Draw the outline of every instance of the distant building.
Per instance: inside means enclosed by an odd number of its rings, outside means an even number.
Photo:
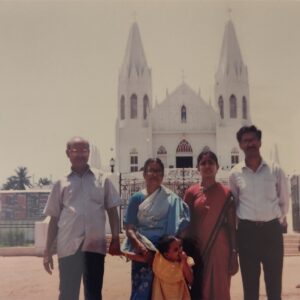
[[[31,222],[42,220],[46,217],[43,214],[43,210],[47,201],[50,191],[49,189],[33,189],[29,190],[18,190],[0,191],[0,223],[4,221],[33,221]]]
[[[119,73],[118,92],[118,116],[116,122],[116,169],[121,172],[133,172],[138,170],[142,167],[145,160],[151,156],[158,157],[163,161],[166,167],[173,168],[186,168],[195,167],[197,155],[206,147],[217,153],[220,163],[220,168],[229,169],[241,159],[243,155],[238,146],[235,135],[240,126],[251,124],[249,108],[249,88],[247,67],[243,61],[233,22],[229,20],[226,24],[218,67],[215,77],[215,105],[213,106],[202,98],[200,94],[189,87],[184,81],[159,104],[154,105],[152,97],[152,79],[151,70],[147,62],[137,22],[131,26],[123,63]]]

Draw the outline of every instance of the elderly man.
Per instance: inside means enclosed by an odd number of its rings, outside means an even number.
[[[98,300],[102,298],[101,294],[104,270],[104,260],[106,252],[105,224],[106,220],[105,211],[107,211],[112,233],[112,238],[108,252],[113,255],[120,255],[119,232],[119,221],[117,208],[120,204],[120,198],[109,178],[101,182],[97,174],[93,173],[88,164],[89,152],[89,142],[81,137],[75,137],[68,142],[66,152],[71,164],[71,172],[65,177],[54,184],[45,208],[44,214],[50,217],[46,247],[44,254],[44,269],[52,275],[53,266],[52,251],[53,243],[57,238],[57,249],[60,281],[59,288],[59,300],[78,300],[82,276],[83,278],[85,300]]]
[[[245,160],[236,165],[232,170],[229,179],[229,183],[233,194],[237,201],[237,215],[239,219],[237,237],[241,270],[245,300],[259,300],[259,281],[262,264],[264,270],[266,289],[268,300],[277,300],[281,299],[282,276],[283,260],[283,240],[282,229],[286,224],[286,216],[288,209],[288,193],[287,182],[284,174],[280,167],[273,162],[270,163],[263,160],[260,154],[261,140],[261,131],[252,125],[248,127],[244,126],[237,133],[237,138],[240,147],[245,154]]]

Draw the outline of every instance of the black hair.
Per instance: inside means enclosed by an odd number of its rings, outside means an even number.
[[[158,240],[156,247],[158,251],[162,254],[167,253],[169,249],[171,243],[177,240],[177,238],[175,236],[171,235],[162,235]]]
[[[160,159],[158,158],[150,158],[146,160],[144,164],[143,171],[144,173],[147,172],[148,166],[152,163],[157,163],[160,167],[162,171],[163,176],[164,174],[164,165]]]
[[[255,134],[257,139],[260,141],[262,136],[262,131],[258,129],[255,125],[250,125],[252,126],[244,126],[240,128],[236,134],[237,141],[240,143],[244,134],[247,133],[253,133]]]
[[[208,155],[208,157],[214,161],[217,165],[218,166],[219,166],[218,159],[215,153],[210,150],[206,150],[202,151],[198,156],[197,161],[197,167],[199,166],[200,162],[204,156]]]

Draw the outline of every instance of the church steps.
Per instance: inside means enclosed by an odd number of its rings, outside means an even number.
[[[300,244],[300,234],[284,234],[284,255],[287,256],[300,256],[300,252],[298,248],[299,248]]]

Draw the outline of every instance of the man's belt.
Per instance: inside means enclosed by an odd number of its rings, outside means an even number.
[[[244,219],[239,219],[239,223],[247,225],[255,226],[257,227],[261,227],[277,223],[279,222],[277,218],[273,219],[269,221],[255,221]]]

